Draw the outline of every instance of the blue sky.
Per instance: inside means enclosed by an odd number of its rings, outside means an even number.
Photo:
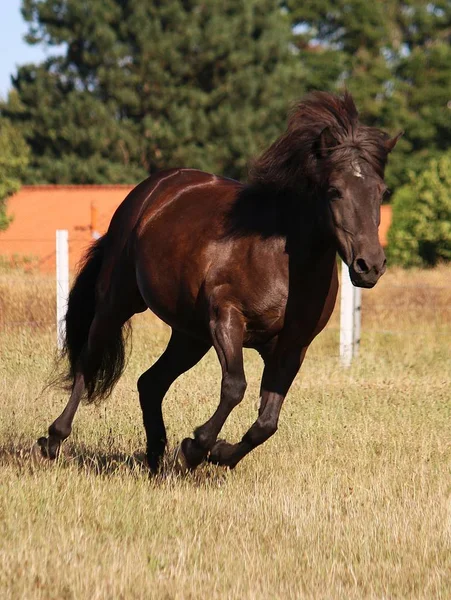
[[[18,65],[33,62],[41,62],[47,57],[48,53],[42,46],[30,46],[23,39],[28,30],[27,25],[23,19],[20,11],[21,5],[21,0],[0,0],[0,98],[6,98],[8,90],[11,88],[11,74],[15,73]]]

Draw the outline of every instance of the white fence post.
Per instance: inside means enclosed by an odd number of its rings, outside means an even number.
[[[64,344],[65,332],[65,320],[69,291],[69,263],[68,240],[68,230],[56,230],[56,315],[57,337],[57,347],[61,350]]]
[[[349,367],[353,359],[358,353],[360,341],[361,319],[361,288],[354,287],[350,279],[348,267],[342,261],[341,294],[340,333],[340,357],[343,367]]]

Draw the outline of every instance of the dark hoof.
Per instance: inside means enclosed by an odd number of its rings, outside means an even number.
[[[221,438],[215,444],[212,449],[208,458],[208,461],[213,464],[222,466],[230,469],[234,469],[242,457],[239,453],[239,445],[229,443]]]
[[[31,450],[31,455],[32,461],[36,464],[40,464],[55,460],[58,457],[60,449],[60,443],[50,442],[46,437],[40,437],[37,441],[33,446]]]
[[[174,469],[179,473],[185,473],[188,471],[192,471],[206,459],[207,451],[200,446],[193,438],[185,438],[176,450],[174,458]]]
[[[226,440],[222,439],[218,439],[209,454],[207,459],[209,463],[217,465],[221,465],[221,453],[222,455],[221,449],[223,450],[230,445]]]
[[[175,450],[173,458],[173,462],[172,466],[175,473],[180,475],[184,475],[190,471],[191,469],[183,449],[183,443],[181,443]]]

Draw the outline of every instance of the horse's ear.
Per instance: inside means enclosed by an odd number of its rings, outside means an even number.
[[[321,132],[315,146],[316,153],[319,158],[324,158],[329,155],[332,150],[337,146],[338,142],[334,136],[333,132],[329,126],[326,126]]]
[[[399,139],[404,133],[404,131],[400,131],[396,136],[385,141],[385,146],[387,153],[389,153],[393,150],[397,143]]]

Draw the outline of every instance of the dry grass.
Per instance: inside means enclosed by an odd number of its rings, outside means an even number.
[[[169,334],[165,327],[149,315],[136,319],[133,352],[126,372],[108,403],[81,408],[62,460],[48,468],[32,468],[28,458],[30,446],[62,408],[66,398],[55,390],[40,394],[54,354],[53,280],[34,275],[0,274],[1,403],[0,424],[0,597],[17,599],[196,598],[427,598],[451,597],[451,493],[450,322],[451,269],[443,267],[432,272],[390,271],[374,290],[364,293],[362,350],[359,360],[347,371],[342,370],[337,359],[337,315],[314,344],[285,404],[278,434],[244,460],[233,473],[208,466],[185,478],[175,478],[169,465],[164,477],[150,480],[134,454],[143,450],[145,443],[136,391],[136,378],[161,352]],[[164,404],[171,448],[211,414],[218,400],[219,368],[212,352],[198,366],[175,383]],[[261,365],[257,355],[245,353],[249,388],[244,402],[235,410],[225,428],[225,436],[236,441],[254,419]],[[25,326],[18,321],[44,321],[38,326]]]
[[[52,326],[55,321],[56,284],[54,278],[25,271],[0,268],[0,330],[10,329],[14,327],[37,327],[41,328]]]

